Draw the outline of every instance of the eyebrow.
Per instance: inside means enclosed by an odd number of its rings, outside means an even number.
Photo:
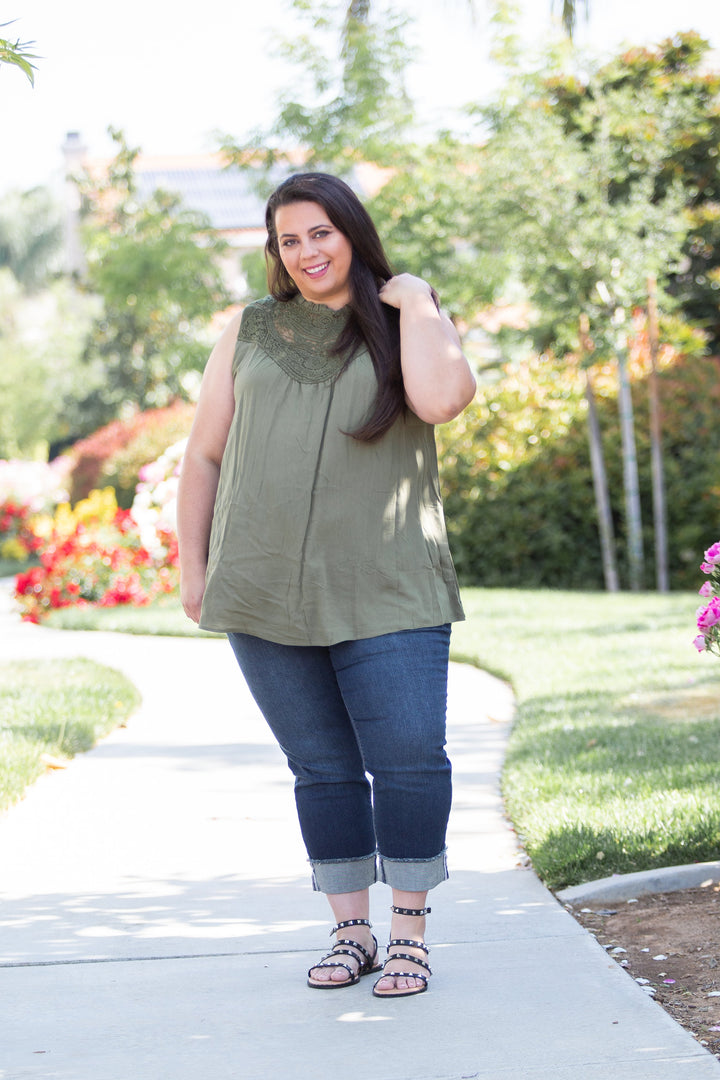
[[[320,228],[326,228],[333,227],[327,222],[323,222],[323,223],[315,225],[308,229],[308,234]],[[286,232],[279,235],[279,239],[287,237],[292,237],[298,235],[298,234]]]

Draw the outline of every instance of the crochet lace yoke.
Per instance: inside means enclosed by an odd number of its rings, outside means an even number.
[[[349,317],[349,307],[334,310],[324,305],[307,301],[298,294],[289,301],[279,301],[271,297],[267,297],[248,306],[244,311],[238,339],[258,344],[281,368],[288,376],[301,383],[321,383],[335,378],[343,368],[345,357],[332,355],[332,350]]]

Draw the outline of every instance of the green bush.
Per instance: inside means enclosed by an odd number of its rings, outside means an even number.
[[[441,473],[451,546],[462,584],[595,589],[604,587],[587,433],[586,409],[577,373],[548,358],[531,360],[494,386],[481,388],[473,405],[460,418],[439,431]],[[720,455],[720,359],[680,359],[660,373],[671,586],[696,588],[702,552],[720,536],[720,478],[717,465]],[[625,580],[624,498],[617,401],[613,394],[597,396],[621,581]],[[646,587],[653,587],[654,548],[647,384],[641,379],[633,385],[646,563]]]

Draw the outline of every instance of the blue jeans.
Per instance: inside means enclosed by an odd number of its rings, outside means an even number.
[[[451,802],[451,767],[445,751],[445,726],[450,625],[443,625],[342,642],[328,647],[282,645],[235,632],[227,635],[249,688],[288,761],[295,778],[295,796],[301,830],[312,868],[314,888],[327,894],[362,890],[378,879],[404,891],[426,891],[447,877],[445,838]]]

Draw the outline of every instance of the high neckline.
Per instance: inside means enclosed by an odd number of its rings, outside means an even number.
[[[343,368],[347,357],[337,355],[335,348],[350,315],[349,305],[336,310],[304,298],[299,293],[285,302],[269,297],[251,304],[245,309],[239,334],[244,340],[257,342],[287,374],[298,381],[309,383],[325,382],[336,378]]]
[[[332,308],[328,305],[309,300],[304,297],[299,292],[288,302],[297,305],[299,310],[305,309],[308,314],[315,314],[321,318],[325,316],[330,320],[342,318],[346,318],[350,311],[350,305],[348,304],[336,309]]]

